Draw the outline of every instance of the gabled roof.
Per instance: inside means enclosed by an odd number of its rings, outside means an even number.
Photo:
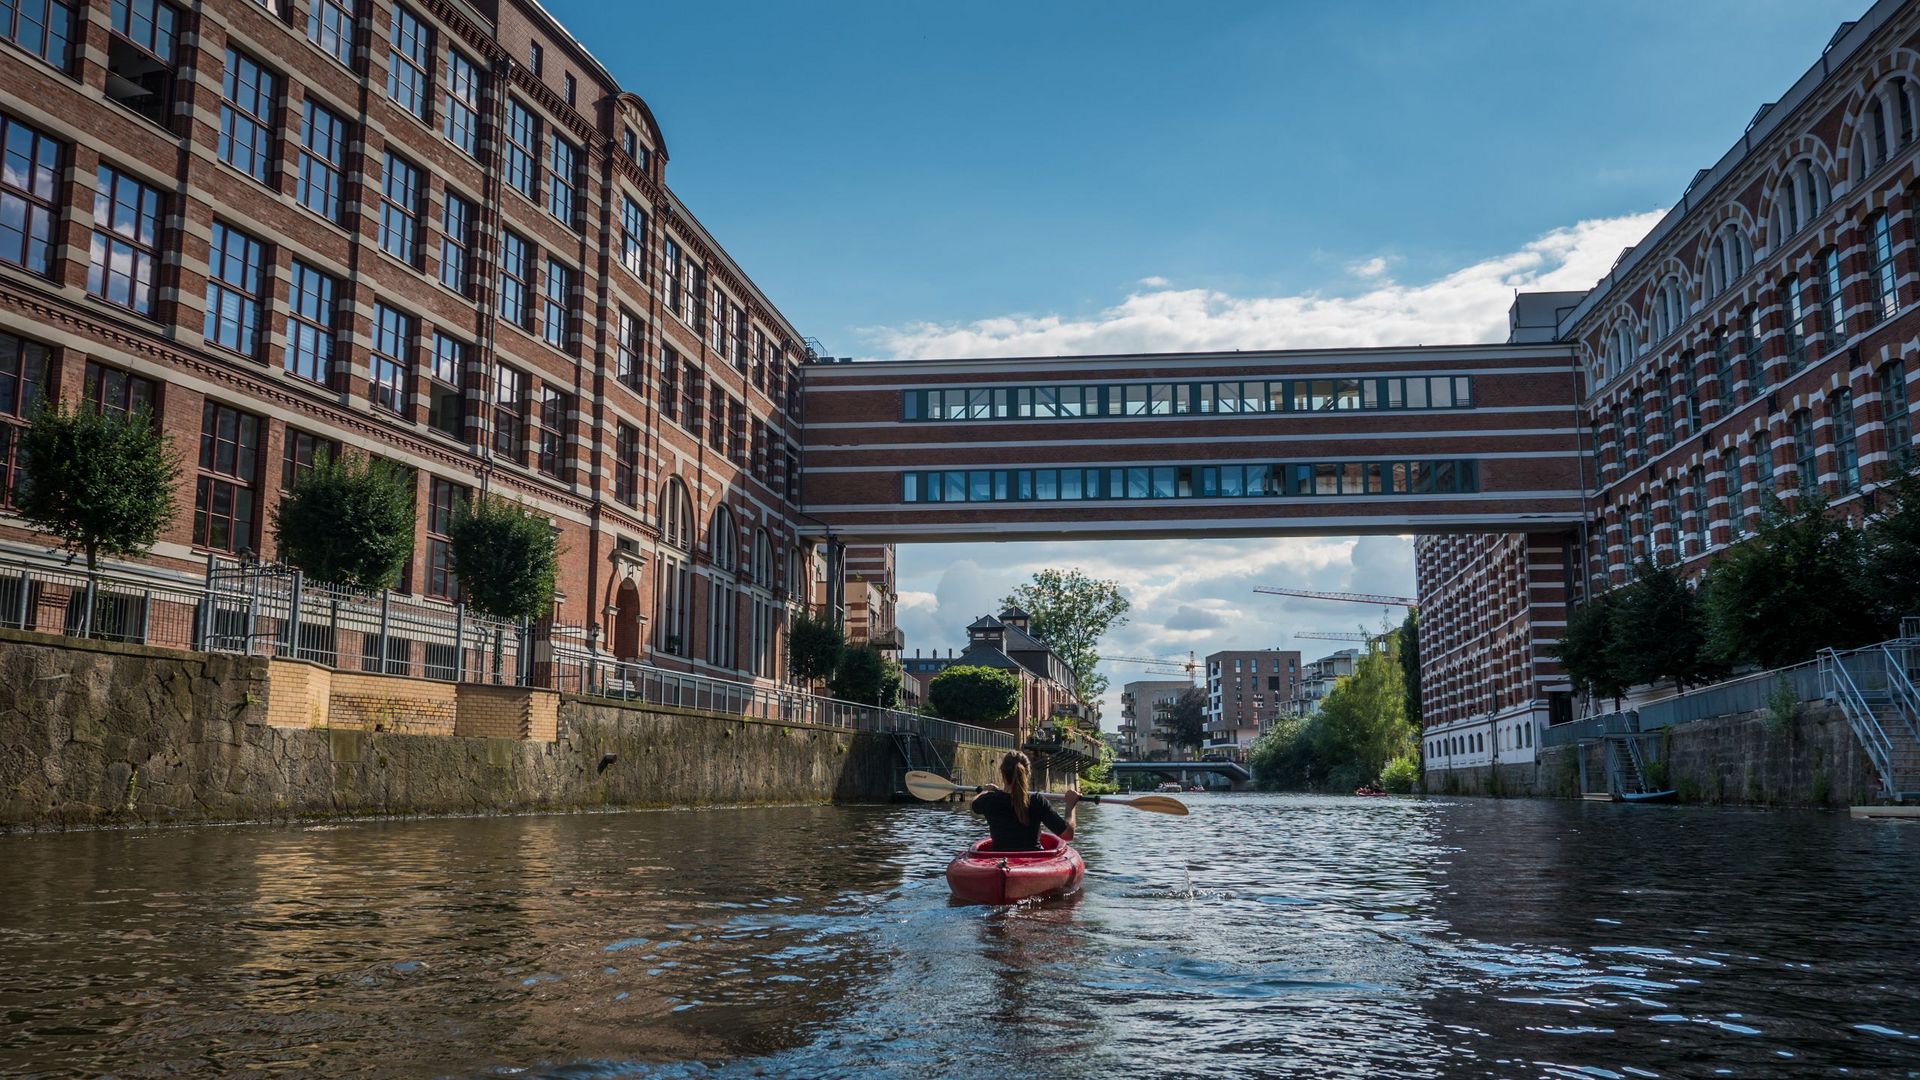
[[[966,626],[967,631],[982,630],[1003,629],[1003,623],[991,616],[983,616]]]
[[[1031,617],[1028,612],[1016,606],[1011,606],[1000,614],[999,618],[1003,621],[1015,619],[1030,620]]]

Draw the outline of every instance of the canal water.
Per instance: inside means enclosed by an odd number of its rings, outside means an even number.
[[[979,830],[945,806],[744,809],[0,837],[0,1075],[525,1077],[974,1076],[1709,1076],[1920,1073],[1920,822],[1862,822],[1840,815],[1561,803],[1194,795],[1185,820],[1104,807],[1081,811],[1087,883],[1079,899],[1007,911],[951,906],[941,873],[947,857]]]

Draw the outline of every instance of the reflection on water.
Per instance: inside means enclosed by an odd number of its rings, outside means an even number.
[[[1105,808],[1082,812],[1088,884],[1079,898],[1006,912],[950,905],[940,870],[976,826],[948,807],[787,808],[0,837],[0,1075],[710,1076],[763,1075],[995,1076],[1015,1072],[1106,1078],[1121,1074],[1240,1076],[1752,1076],[1850,1068],[1852,1076],[1920,1073],[1919,823],[1857,822],[1840,816],[1562,803],[1196,796],[1184,821]]]

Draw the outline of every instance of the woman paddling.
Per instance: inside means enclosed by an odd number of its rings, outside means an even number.
[[[999,770],[1006,789],[989,783],[971,802],[970,808],[987,818],[993,849],[1005,851],[1038,850],[1042,825],[1065,840],[1071,840],[1074,834],[1075,811],[1081,795],[1071,789],[1063,794],[1064,817],[1043,797],[1030,791],[1031,761],[1025,753],[1013,750],[1001,759]]]

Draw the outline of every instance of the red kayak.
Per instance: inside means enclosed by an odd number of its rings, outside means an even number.
[[[1042,833],[1038,851],[993,851],[990,840],[981,840],[951,861],[945,873],[954,897],[965,902],[996,905],[1010,904],[1033,898],[1070,893],[1078,888],[1086,871],[1083,859],[1074,848],[1054,834]]]

